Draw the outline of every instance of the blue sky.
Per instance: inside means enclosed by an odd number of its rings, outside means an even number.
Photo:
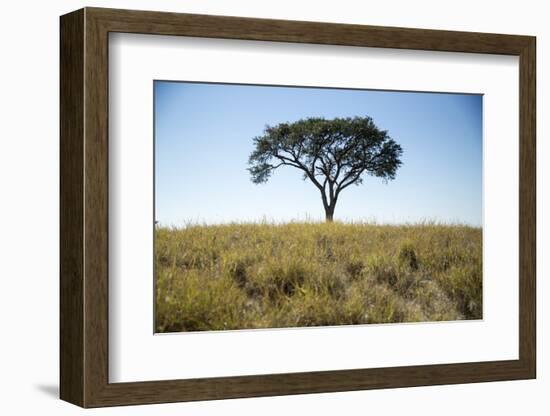
[[[155,81],[155,217],[161,224],[178,226],[188,222],[217,223],[267,220],[281,222],[293,220],[325,220],[319,192],[309,181],[303,181],[299,170],[286,166],[277,170],[266,184],[256,185],[251,182],[247,162],[253,147],[252,138],[262,134],[265,126],[309,117],[326,117],[370,116],[378,127],[385,130],[403,148],[402,165],[395,180],[385,183],[379,178],[366,176],[362,185],[349,187],[341,193],[335,212],[335,220],[350,221],[375,221],[379,223],[400,223],[424,221],[463,223],[479,226],[482,222],[482,95],[353,90],[195,83]]]

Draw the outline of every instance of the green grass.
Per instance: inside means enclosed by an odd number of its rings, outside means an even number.
[[[156,298],[156,331],[167,332],[313,326],[478,319],[482,318],[482,233],[480,228],[458,225],[421,224],[396,226],[365,224],[333,223],[191,225],[181,228],[158,227],[155,234]]]

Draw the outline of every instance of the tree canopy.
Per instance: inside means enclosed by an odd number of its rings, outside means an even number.
[[[255,148],[249,158],[249,171],[253,182],[257,184],[267,182],[275,170],[283,166],[289,166],[302,171],[304,180],[310,180],[320,191],[327,221],[332,221],[337,200],[342,191],[352,185],[362,184],[365,175],[379,177],[386,181],[394,179],[397,171],[401,164],[402,148],[389,136],[387,131],[379,129],[370,117],[361,117],[328,119],[322,118],[305,118],[292,123],[282,123],[275,126],[266,126],[264,134],[253,139]]]

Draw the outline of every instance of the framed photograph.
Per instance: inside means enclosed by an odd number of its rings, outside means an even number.
[[[535,182],[535,37],[92,8],[84,8],[61,17],[61,213],[60,398],[83,407],[92,407],[526,379],[536,378],[535,287]]]

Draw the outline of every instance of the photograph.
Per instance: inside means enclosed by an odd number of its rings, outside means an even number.
[[[439,322],[483,319],[483,94],[378,90],[325,87],[264,85],[155,80],[153,84],[154,100],[154,216],[150,221],[154,234],[154,333],[165,333]]]

